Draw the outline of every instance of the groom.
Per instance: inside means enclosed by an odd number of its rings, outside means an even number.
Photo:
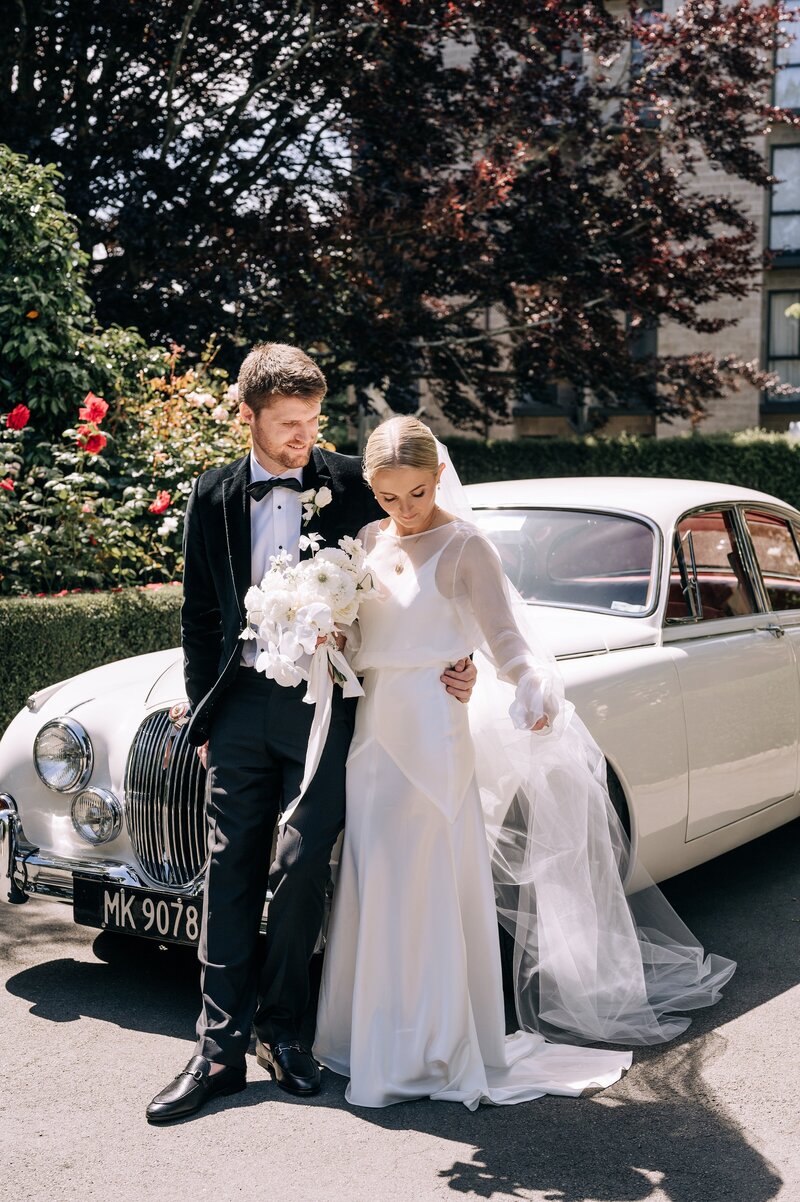
[[[212,1097],[240,1092],[246,1085],[245,1057],[254,1026],[257,1059],[283,1089],[295,1095],[312,1095],[320,1090],[319,1068],[298,1036],[309,998],[309,964],[321,927],[331,851],[344,822],[346,760],[353,727],[354,705],[335,690],[330,729],[317,772],[289,822],[280,832],[274,862],[269,861],[278,814],[299,792],[314,707],[302,702],[306,686],[282,687],[255,670],[256,645],[238,638],[245,624],[244,596],[251,585],[260,583],[272,556],[283,550],[297,559],[304,520],[300,493],[314,492],[316,514],[307,526],[330,546],[382,514],[362,478],[360,459],[321,450],[315,443],[326,380],[317,365],[297,347],[263,343],[246,356],[239,375],[240,417],[250,426],[251,453],[229,466],[206,471],[197,479],[185,513],[182,636],[186,690],[193,711],[186,735],[207,767],[209,849],[199,953],[202,969],[202,1004],[195,1052],[184,1070],[146,1107],[148,1122],[163,1123],[195,1113]],[[462,661],[442,676],[443,686],[459,700],[468,701],[476,673],[470,661]],[[258,956],[260,923],[268,887],[271,891],[264,962]]]

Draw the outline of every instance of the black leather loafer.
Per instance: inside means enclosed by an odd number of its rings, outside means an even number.
[[[146,1110],[146,1117],[149,1123],[164,1123],[183,1118],[198,1112],[208,1101],[217,1096],[227,1096],[244,1090],[246,1086],[246,1067],[225,1067],[212,1074],[210,1061],[202,1056],[194,1056],[184,1070],[163,1090],[153,1098]]]
[[[271,1073],[279,1087],[289,1093],[299,1096],[312,1096],[320,1091],[320,1070],[310,1051],[298,1041],[280,1041],[272,1045],[266,1044],[256,1039],[256,1058],[259,1065]]]

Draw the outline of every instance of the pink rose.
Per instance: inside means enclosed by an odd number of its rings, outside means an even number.
[[[98,424],[102,421],[108,411],[109,405],[103,398],[97,397],[91,390],[86,396],[84,400],[83,405],[79,410],[79,416],[82,421]]]

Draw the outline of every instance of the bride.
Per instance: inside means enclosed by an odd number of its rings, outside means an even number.
[[[469,506],[444,449],[415,417],[395,417],[375,429],[367,444],[363,473],[388,517],[360,531],[377,593],[363,602],[347,645],[364,687],[347,767],[347,819],[322,980],[314,1052],[320,1062],[349,1079],[346,1098],[355,1105],[376,1107],[422,1096],[465,1103],[515,1103],[548,1094],[572,1095],[613,1084],[631,1064],[631,1052],[581,1046],[585,1041],[644,1045],[674,1038],[689,1022],[671,1012],[713,1003],[735,964],[704,953],[655,886],[638,871],[628,899],[622,884],[629,846],[607,795],[602,754],[565,698],[554,662],[536,644],[535,613],[514,597],[490,541],[468,520]],[[441,669],[477,648],[481,663],[475,699],[467,708],[440,690]],[[497,918],[513,938],[515,1001],[521,1029],[506,1037]]]

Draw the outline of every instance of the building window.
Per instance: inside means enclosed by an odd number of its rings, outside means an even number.
[[[800,320],[786,316],[786,310],[791,304],[800,303],[800,291],[773,291],[768,294],[768,370],[777,374],[782,383],[789,384],[797,388],[798,396],[774,396],[767,394],[769,402],[787,403],[796,407],[800,394]]]
[[[778,49],[776,53],[776,66],[779,68],[775,76],[774,89],[774,101],[777,106],[792,109],[800,109],[800,0],[784,0],[784,7],[792,12],[792,15],[780,23],[781,34],[791,39],[788,44]]]
[[[658,319],[646,314],[637,326],[633,327],[631,323],[631,316],[629,313],[626,317],[626,323],[631,359],[637,361],[653,358],[658,354]]]
[[[770,202],[770,249],[777,252],[800,253],[800,144],[772,147],[771,171],[778,181],[772,188]]]

